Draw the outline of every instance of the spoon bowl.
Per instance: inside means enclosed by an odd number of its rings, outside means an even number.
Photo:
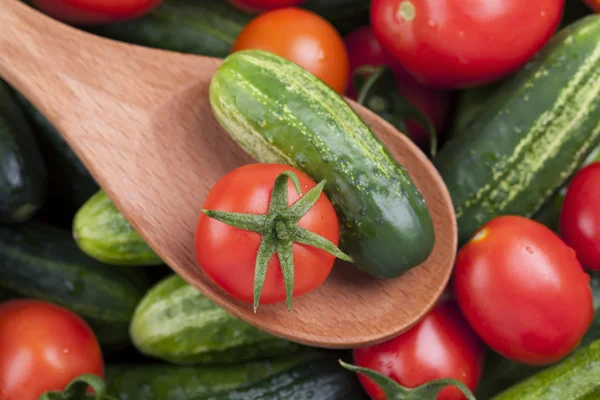
[[[285,304],[261,305],[256,314],[251,305],[237,301],[214,284],[197,265],[194,250],[195,226],[207,193],[222,176],[239,166],[255,162],[222,129],[212,114],[208,94],[211,77],[221,63],[219,59],[146,48],[117,42],[91,35],[55,21],[15,0],[0,0],[0,75],[34,104],[58,130],[135,229],[175,272],[217,304],[243,320],[275,335],[306,345],[329,348],[353,348],[382,342],[409,329],[433,307],[448,282],[456,253],[457,231],[454,212],[448,191],[432,163],[409,139],[371,111],[349,100],[350,105],[386,146],[395,159],[405,167],[426,201],[434,223],[436,242],[432,253],[425,262],[396,279],[384,280],[373,278],[349,264],[339,261],[324,284],[314,291],[294,299],[292,311],[288,311]]]

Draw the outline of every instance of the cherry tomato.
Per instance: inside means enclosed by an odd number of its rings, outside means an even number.
[[[262,49],[279,55],[301,66],[319,78],[340,94],[345,93],[349,78],[349,65],[348,56],[342,38],[332,25],[320,16],[310,11],[294,8],[286,8],[264,13],[253,19],[241,32],[233,46],[233,52],[245,49]]]
[[[593,302],[589,276],[583,270],[576,257],[575,252],[547,227],[535,221],[516,216],[503,216],[487,222],[458,253],[454,275],[455,295],[463,313],[470,324],[478,334],[492,349],[506,357],[525,364],[544,365],[558,361],[572,351],[578,344],[590,325],[593,315]]]
[[[428,85],[449,88],[462,88],[494,81],[516,70],[527,62],[549,39],[559,25],[565,0],[538,0],[534,1],[512,0],[372,0],[371,19],[376,35],[386,49],[420,82]]]
[[[594,11],[600,13],[600,0],[583,0],[585,4],[586,4]]]
[[[587,268],[595,271],[600,270],[600,211],[598,199],[600,199],[600,162],[595,162],[582,169],[575,175],[568,188],[563,205],[560,221],[560,233],[566,243],[574,249],[580,262]]]
[[[199,219],[196,231],[196,245],[197,259],[200,266],[213,281],[236,299],[249,303],[253,303],[254,276],[257,252],[262,238],[258,233],[242,230],[210,218],[203,214]],[[315,186],[315,182],[302,172],[288,166],[275,164],[251,164],[239,168],[229,173],[216,183],[207,196],[203,209],[256,214],[265,214],[268,210],[275,179],[284,171],[292,171],[298,176],[303,194]],[[294,280],[294,297],[306,293],[321,285],[330,273],[335,259],[333,255],[314,247],[293,243]],[[325,195],[321,194],[319,200],[299,221],[298,225],[327,239],[337,246],[339,239],[339,230],[337,217],[332,205]],[[277,303],[286,299],[283,276],[278,258],[274,255],[268,264],[266,277],[260,300],[261,304]],[[288,201],[290,206],[300,198],[293,186],[292,182],[288,180]]]
[[[441,302],[416,325],[408,331],[393,339],[378,345],[353,350],[354,362],[359,366],[375,370],[387,376],[408,388],[415,387],[435,379],[452,378],[460,381],[474,391],[482,373],[484,354],[484,348],[482,343],[465,321],[454,301],[446,300]],[[372,380],[359,373],[359,380],[372,400],[386,400],[383,392]],[[438,394],[437,400],[460,400],[466,398],[457,388],[447,387]]]
[[[251,12],[258,12],[300,5],[305,0],[227,0],[232,4],[237,7],[243,10]]]
[[[110,23],[133,19],[141,16],[149,12],[158,6],[162,0],[32,0],[34,5],[43,12],[55,18],[68,23],[85,25],[89,25]]]
[[[82,374],[89,373],[103,377],[103,363],[101,351],[98,342],[89,326],[77,315],[57,305],[37,300],[11,300],[0,305],[0,399],[5,400],[37,400],[42,393],[51,390],[62,390],[73,379]]]

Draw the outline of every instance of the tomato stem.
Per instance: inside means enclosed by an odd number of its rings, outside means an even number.
[[[103,380],[98,376],[91,374],[84,374],[72,380],[63,391],[51,391],[43,393],[39,398],[39,400],[117,400],[113,397],[106,395],[106,386]],[[94,394],[86,392],[89,386],[94,390]]]
[[[262,236],[256,258],[254,280],[253,307],[255,312],[257,311],[266,275],[268,264],[272,257],[276,254],[279,260],[284,280],[288,310],[291,310],[294,285],[293,243],[298,243],[314,247],[325,251],[347,262],[353,262],[352,258],[344,253],[335,245],[325,238],[298,225],[299,220],[313,207],[322,194],[326,181],[324,180],[306,193],[302,195],[299,181],[297,175],[289,170],[277,176],[274,183],[267,214],[248,214],[211,210],[201,210],[209,217],[237,228],[258,233]],[[295,189],[301,196],[291,207],[288,203],[288,178],[292,181]]]

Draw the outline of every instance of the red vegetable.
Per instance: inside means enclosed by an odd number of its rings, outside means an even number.
[[[233,52],[245,49],[262,49],[279,55],[299,65],[322,80],[334,90],[341,94],[345,93],[348,84],[349,76],[348,56],[342,39],[339,34],[331,24],[320,16],[310,11],[294,8],[286,8],[264,13],[256,17],[245,27],[236,40],[233,47]]]
[[[397,337],[381,344],[354,350],[354,361],[359,367],[368,368],[379,372],[406,387],[413,388],[433,380],[444,378],[453,378],[463,383],[474,392],[482,372],[484,352],[483,344],[467,324],[454,302],[447,299],[438,305],[416,325],[408,331]],[[385,399],[383,390],[370,379],[359,373],[360,381],[366,391],[373,400]],[[457,400],[466,398],[457,388],[447,387],[438,394],[437,400]]]
[[[232,4],[237,7],[243,10],[251,12],[258,12],[270,10],[287,7],[296,6],[301,4],[305,0],[227,0]]]
[[[494,81],[514,71],[525,64],[550,38],[559,24],[565,0],[537,0],[533,1],[511,0],[373,0],[371,8],[371,21],[378,38],[386,49],[420,82],[428,85],[449,88],[462,88]]]
[[[113,23],[137,18],[149,12],[158,6],[162,0],[32,0],[34,5],[43,12],[55,18],[68,23],[86,25]]]
[[[594,313],[590,278],[583,270],[576,257],[575,252],[547,227],[535,221],[515,216],[506,216],[496,218],[483,226],[471,240],[458,253],[454,275],[455,296],[465,317],[476,332],[492,349],[510,359],[532,365],[543,365],[558,361],[574,350],[589,327]]]
[[[578,259],[586,268],[596,271],[600,270],[600,168],[600,162],[595,162],[580,170],[574,177],[569,186],[563,205],[560,221],[560,233],[567,244],[575,249]]]
[[[61,390],[73,379],[83,374],[90,373],[103,378],[103,363],[101,351],[98,342],[90,328],[80,317],[68,310],[50,303],[34,300],[13,300],[0,304],[0,399],[5,400],[37,400],[42,393],[51,390]]]

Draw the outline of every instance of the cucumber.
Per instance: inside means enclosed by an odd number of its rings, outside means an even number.
[[[76,214],[73,223],[73,233],[76,243],[82,251],[91,257],[106,264],[119,265],[158,265],[163,264],[161,259],[144,241],[115,206],[112,201],[103,191],[99,191],[88,200]]]
[[[193,399],[200,396],[226,391],[261,380],[267,377],[289,369],[311,358],[316,358],[315,354],[309,355],[298,355],[266,361],[257,361],[226,366],[208,366],[186,367],[163,364],[145,364],[133,365],[127,364],[107,365],[105,373],[105,379],[107,386],[107,392],[121,400],[184,400]]]
[[[269,377],[258,382],[225,392],[212,395],[200,396],[193,400],[304,400],[308,399],[315,400],[368,400],[367,396],[362,389],[355,374],[342,368],[338,363],[336,358],[330,357],[317,360],[311,360],[294,368]]]
[[[572,355],[555,365],[510,388],[492,399],[494,400],[577,400],[598,399],[592,396],[599,393],[600,385],[600,339],[578,350]]]
[[[455,208],[459,230],[459,243],[464,244],[481,225],[498,216],[509,214],[532,217],[584,160],[600,139],[600,21],[600,15],[593,15],[580,20],[559,32],[532,61],[495,92],[485,104],[485,108],[469,126],[458,136],[449,140],[436,157],[435,162],[451,194]]]
[[[266,333],[238,319],[213,303],[198,291],[177,275],[171,275],[154,286],[145,296],[136,308],[130,327],[131,338],[135,346],[142,354],[180,365],[221,364],[232,364],[240,362],[263,359],[295,353],[305,347],[289,342]]]
[[[328,180],[324,189],[340,217],[341,249],[351,256],[359,267],[374,276],[382,278],[396,277],[424,261],[432,251],[434,243],[433,223],[422,196],[403,167],[397,164],[383,145],[340,96],[311,74],[300,67],[276,55],[258,50],[247,50],[234,53],[226,59],[213,77],[210,87],[210,101],[217,120],[248,153],[260,162],[286,164],[298,168],[317,181]]]
[[[0,224],[12,224],[24,222],[32,217],[41,207],[45,201],[47,188],[47,171],[39,149],[29,125],[10,87],[4,81],[0,80]]]
[[[371,0],[308,0],[301,4],[301,7],[317,13],[332,23],[341,34],[345,34],[361,26],[369,24],[369,19]]]
[[[187,53],[223,58],[229,54],[235,40],[243,28],[251,19],[252,15],[245,13],[230,5],[225,1],[203,0],[167,0],[158,9],[143,17],[130,21],[89,28],[90,32],[113,39],[139,45]]]
[[[102,264],[88,257],[77,248],[69,232],[37,222],[31,222],[21,226],[0,228],[0,287],[13,291],[22,296],[32,297],[52,302],[68,308],[88,321],[103,346],[112,350],[128,344],[128,327],[135,308],[145,291],[144,277],[118,268]]]

